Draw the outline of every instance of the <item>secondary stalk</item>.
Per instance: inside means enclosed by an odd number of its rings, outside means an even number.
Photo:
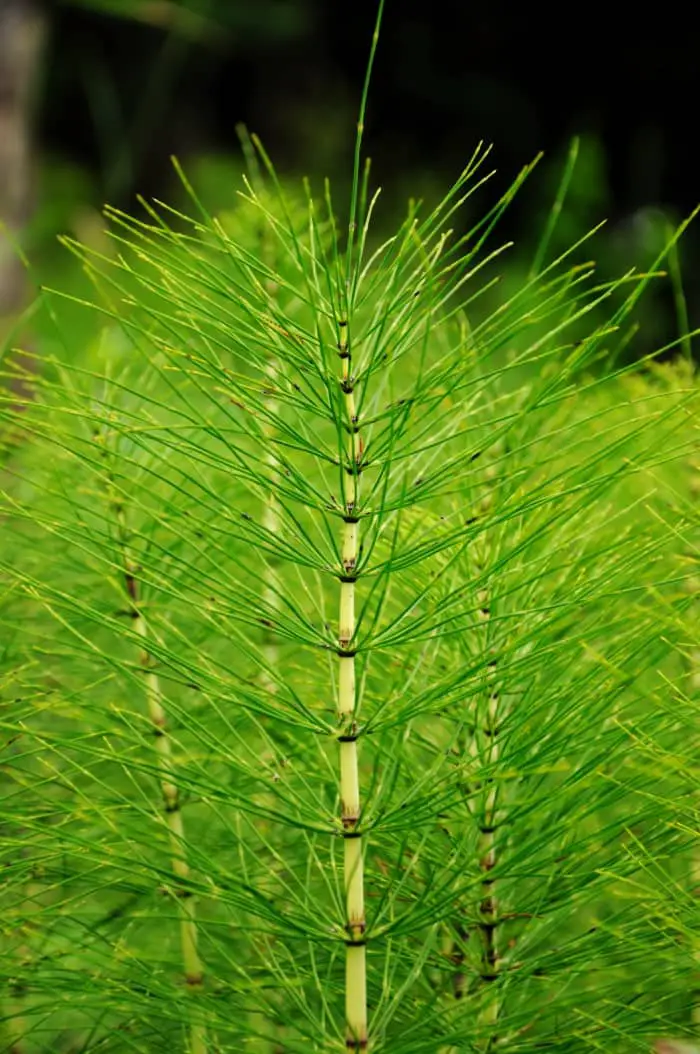
[[[491,1052],[496,1042],[495,1032],[501,1012],[499,989],[498,907],[494,871],[497,861],[496,835],[498,806],[498,788],[492,776],[488,776],[483,782],[475,784],[469,780],[464,786],[467,807],[478,827],[478,863],[481,889],[477,909],[478,950],[475,963],[479,993],[478,1032],[485,1032],[487,1037],[481,1049]],[[469,768],[476,765],[493,769],[500,757],[499,729],[500,717],[500,698],[496,680],[497,666],[490,627],[491,619],[492,591],[485,581],[477,596],[477,617],[482,650],[488,655],[484,689],[485,705],[477,704],[469,725],[460,736],[458,752]],[[466,951],[470,935],[469,925],[463,921],[453,923],[453,936],[442,949],[452,962],[452,995],[459,1000],[472,991],[467,972],[468,957]],[[472,545],[471,553],[474,578],[485,577],[489,560],[489,542],[483,533]],[[491,507],[493,497],[489,492],[480,503],[478,514],[482,518]],[[457,1054],[457,1047],[449,1047],[445,1054]],[[493,478],[494,470],[487,470],[487,482]]]
[[[345,993],[346,1045],[348,1050],[365,1051],[368,1047],[366,978],[366,954],[364,884],[363,840],[360,828],[360,792],[356,719],[356,664],[353,643],[355,632],[355,600],[359,526],[357,515],[362,454],[359,423],[356,412],[347,320],[338,322],[338,352],[341,364],[341,389],[344,397],[346,438],[343,471],[343,515],[338,642],[338,694],[337,703],[339,734],[341,818],[344,842],[344,883],[346,903],[346,979]]]
[[[689,655],[687,675],[688,693],[691,698],[697,698],[700,693],[700,648],[693,648]],[[695,979],[692,997],[691,1014],[691,1020],[696,1029],[700,1028],[700,945],[697,941],[694,949],[695,969]],[[700,460],[693,458],[690,462],[690,490],[693,497],[697,499],[700,495]],[[700,849],[696,848],[693,854],[691,865],[691,887],[697,891],[700,886]],[[697,580],[695,576],[689,580],[689,588],[692,593],[697,591]]]
[[[500,1003],[498,990],[499,970],[499,957],[497,940],[498,912],[495,881],[493,873],[497,861],[496,846],[497,806],[498,788],[492,775],[483,783],[481,803],[477,815],[479,826],[479,867],[482,875],[481,884],[482,891],[478,911],[478,924],[481,943],[480,968],[483,1001],[478,1023],[490,1031],[484,1049],[491,1050],[495,1041],[494,1031],[500,1015]],[[478,594],[478,617],[483,626],[485,649],[489,657],[486,670],[486,704],[483,720],[475,722],[472,739],[477,756],[493,770],[500,758],[499,727],[499,693],[496,685],[497,663],[493,654],[490,628],[492,596],[486,585]],[[488,561],[488,544],[484,536],[475,542],[474,562],[477,575],[484,574]],[[492,496],[489,492],[482,501],[480,511],[483,516],[492,505]],[[487,481],[494,476],[493,470],[487,470]]]
[[[198,950],[198,930],[195,897],[186,887],[190,872],[185,850],[185,836],[179,789],[176,782],[166,716],[159,676],[154,670],[149,645],[149,629],[142,610],[137,575],[138,570],[130,555],[128,543],[128,533],[122,501],[115,490],[113,477],[108,473],[108,486],[111,507],[117,522],[118,539],[123,561],[123,582],[134,630],[141,641],[139,661],[144,673],[146,702],[155,744],[159,780],[162,797],[164,818],[168,829],[171,853],[171,867],[177,882],[175,893],[179,905],[181,950],[185,983],[190,991],[200,990],[203,983],[203,969]],[[192,1023],[189,1032],[189,1054],[208,1054],[206,1028],[203,1024]]]
[[[139,607],[138,587],[133,568],[126,566],[125,583],[130,601],[134,629],[143,642],[139,660],[145,672],[145,693],[155,744],[165,820],[168,828],[171,851],[171,867],[178,884],[175,892],[179,903],[181,947],[185,982],[189,989],[200,989],[203,983],[203,969],[198,950],[198,930],[195,899],[186,886],[190,871],[185,852],[185,837],[179,789],[175,780],[170,739],[167,732],[167,721],[158,674],[154,672],[148,646],[148,629],[146,621]],[[190,1054],[207,1054],[206,1029],[202,1024],[191,1023],[189,1035]]]
[[[266,366],[268,396],[266,400],[267,418],[263,425],[266,450],[265,461],[270,470],[270,479],[275,480],[279,473],[279,461],[275,453],[273,442],[275,433],[274,422],[279,410],[279,403],[275,397],[275,387],[278,381],[279,363],[275,357],[271,356]],[[279,663],[278,646],[274,631],[269,624],[264,628],[263,650],[266,666],[263,676],[263,686],[271,693],[276,692],[276,682],[273,674]],[[279,595],[276,588],[277,580],[275,563],[268,557],[264,573],[264,587],[263,598],[265,612],[275,611],[279,606]],[[263,516],[263,527],[273,538],[280,530],[278,503],[272,486],[265,498],[265,506]],[[261,233],[261,254],[272,275],[274,263],[274,252],[267,227],[263,226]],[[270,303],[274,305],[278,288],[277,282],[269,276],[264,284]]]

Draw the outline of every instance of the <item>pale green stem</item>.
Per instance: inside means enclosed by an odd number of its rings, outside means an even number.
[[[700,942],[696,942],[694,953],[696,980],[694,987],[691,1011],[691,1020],[696,1029],[700,1032]],[[688,693],[691,698],[697,698],[700,694],[700,649],[694,649],[689,655],[688,684]],[[691,867],[691,887],[697,896],[700,889],[700,848],[694,852]],[[691,496],[697,500],[700,495],[700,464],[693,459],[690,464],[691,473],[690,488]],[[694,577],[689,582],[690,591],[696,592],[698,587],[698,580]]]
[[[279,593],[275,586],[278,581],[275,566],[268,557],[264,570],[262,601],[266,622],[263,633],[262,649],[265,663],[260,672],[261,687],[270,694],[277,692],[277,683],[274,674],[279,664],[279,648],[270,616],[279,608]],[[279,507],[273,490],[266,495],[262,523],[264,528],[272,537],[278,534],[280,526]],[[263,427],[267,448],[265,460],[270,469],[271,478],[275,478],[279,469],[279,461],[274,452],[271,441],[274,434],[274,426],[266,421]],[[272,358],[265,368],[270,387],[274,389],[278,374],[278,363]],[[262,1050],[276,1054],[285,1048],[274,1041],[270,1044],[261,1043]],[[272,417],[278,412],[279,402],[271,397],[266,400],[266,405]]]
[[[264,688],[271,693],[277,689],[275,679],[267,672],[276,669],[279,660],[278,649],[273,630],[266,626],[263,647],[263,652],[266,664],[262,679]],[[265,612],[273,612],[279,605],[279,594],[275,587],[276,577],[274,565],[268,560],[264,572],[263,604]],[[263,528],[275,537],[279,530],[279,515],[278,506],[274,493],[267,494],[263,516]],[[274,477],[279,467],[279,462],[269,441],[265,459]],[[278,363],[272,358],[265,369],[271,388],[274,388],[278,373]],[[268,398],[267,407],[273,417],[278,411],[278,402],[273,398]],[[270,440],[273,435],[273,426],[266,423],[264,430],[266,439]]]
[[[276,580],[275,567],[268,559],[264,572],[265,580],[263,599],[267,610],[274,611],[279,605],[279,594],[275,588]],[[274,491],[267,494],[262,526],[273,536],[277,535],[279,528],[279,513]],[[274,425],[268,421],[264,425],[263,429],[267,443],[266,462],[270,469],[271,478],[275,479],[279,468],[279,461],[273,449],[272,440],[274,433]],[[277,643],[272,630],[269,626],[265,632],[263,652],[269,670],[275,670],[279,660]],[[269,239],[269,230],[264,226],[261,235],[261,255],[268,267],[272,268],[274,264],[274,251]],[[267,364],[265,370],[269,383],[269,388],[273,393],[278,379],[279,364],[273,356]],[[265,288],[270,301],[274,303],[278,289],[278,283],[271,278],[265,280]],[[271,420],[275,418],[279,409],[279,402],[271,394],[266,404]],[[270,692],[276,691],[276,683],[273,677],[265,674],[263,678],[265,688]]]
[[[338,700],[341,817],[344,839],[344,882],[346,902],[346,977],[345,996],[346,1046],[348,1050],[368,1050],[366,959],[363,839],[359,829],[360,813],[360,788],[356,720],[356,678],[355,657],[352,644],[355,633],[355,570],[357,565],[359,526],[356,514],[359,500],[359,475],[362,453],[350,366],[347,321],[339,324],[338,350],[342,366],[341,383],[345,401],[346,421],[349,431],[346,452],[343,499],[345,511],[342,538],[343,579],[340,586]]]
[[[128,530],[122,500],[115,490],[113,477],[108,473],[108,488],[112,508],[118,525],[119,541],[123,556],[124,582],[135,633],[141,638],[140,663],[144,670],[146,703],[154,737],[165,821],[169,832],[172,871],[178,883],[175,893],[179,904],[181,950],[185,983],[190,991],[201,990],[204,973],[198,950],[198,931],[195,897],[186,887],[190,872],[185,850],[185,836],[179,791],[175,778],[170,739],[167,730],[167,719],[159,677],[152,667],[147,623],[141,608],[136,567],[130,556],[127,540]],[[189,1054],[208,1054],[206,1029],[203,1024],[192,1022],[189,1031]]]
[[[167,722],[158,675],[152,670],[148,644],[148,628],[145,618],[137,606],[136,584],[132,574],[127,573],[127,582],[134,607],[134,630],[141,637],[143,644],[140,660],[145,670],[146,698],[155,741],[165,818],[169,833],[172,871],[178,881],[176,892],[179,906],[181,947],[185,981],[190,990],[200,989],[203,983],[203,969],[198,950],[198,930],[195,897],[185,888],[190,872],[185,852],[185,836],[179,791],[175,780],[170,739],[167,733]],[[206,1027],[202,1024],[192,1023],[189,1032],[190,1054],[207,1054]]]
[[[493,1033],[500,1015],[499,980],[499,956],[497,940],[498,912],[495,883],[492,873],[496,863],[497,785],[491,778],[484,791],[479,841],[479,864],[482,874],[482,895],[479,907],[479,929],[481,940],[481,961],[482,1003],[479,1015],[479,1025],[487,1029],[490,1034],[483,1049],[490,1050],[495,1038]],[[496,676],[496,661],[491,657],[487,665],[487,693],[486,720],[482,727],[475,727],[472,742],[480,758],[491,767],[495,766],[500,757],[499,732],[499,693],[493,682]],[[478,616],[484,627],[485,636],[488,644],[492,597],[488,588],[483,588],[478,595]],[[475,545],[475,563],[478,572],[483,572],[488,563],[488,542],[484,536]],[[481,514],[487,513],[492,503],[492,494],[488,492],[481,504]],[[495,473],[492,468],[486,471],[487,482],[491,482]]]
[[[279,648],[272,624],[264,628],[263,647],[265,666],[261,673],[261,685],[268,693],[273,694],[277,691],[277,682],[274,675],[279,665]],[[279,460],[275,453],[272,441],[275,433],[274,420],[279,411],[279,402],[272,393],[265,402],[270,418],[263,425],[266,447],[265,461],[270,469],[270,476],[273,480],[279,475]],[[268,556],[264,571],[263,602],[266,616],[279,609],[278,579],[274,562]],[[279,507],[273,487],[266,496],[262,525],[271,536],[276,536],[280,529]],[[270,231],[264,226],[261,233],[261,256],[269,268],[274,266],[274,252],[268,236]],[[275,357],[271,357],[265,368],[269,389],[273,394],[278,381],[279,363]],[[275,301],[278,285],[271,277],[265,280],[265,289],[271,302]],[[279,1042],[263,1043],[263,1050],[276,1054],[282,1054],[284,1047],[281,1037]]]
[[[480,1001],[477,1016],[477,1030],[488,1035],[482,1047],[486,1051],[492,1049],[495,1039],[494,1032],[501,1010],[498,992],[499,958],[497,941],[498,913],[495,884],[492,873],[496,863],[497,786],[492,780],[482,790],[480,807],[467,801],[467,808],[480,825],[478,852],[479,867],[482,874],[478,929],[480,948],[477,967],[480,980]],[[496,662],[491,656],[487,665],[486,687],[487,699],[485,717],[481,722],[476,712],[469,741],[463,741],[462,750],[470,756],[472,764],[493,766],[499,759],[500,751],[498,739],[499,695],[494,683],[496,675]],[[453,934],[443,944],[443,954],[453,963],[452,989],[454,999],[462,999],[466,993],[467,978],[464,968],[465,964],[464,943],[468,936],[468,928],[460,923],[454,923]],[[483,636],[488,645],[491,599],[490,590],[482,587],[477,596],[477,617],[483,628]],[[483,535],[472,544],[472,556],[475,573],[480,576],[487,567],[489,551],[487,538]],[[492,493],[487,493],[479,507],[480,517],[487,513],[493,501]],[[444,1048],[444,1054],[459,1054],[459,1047]],[[486,473],[487,483],[494,479],[494,469],[488,469]]]

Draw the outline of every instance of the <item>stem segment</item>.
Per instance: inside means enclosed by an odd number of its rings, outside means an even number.
[[[155,742],[165,818],[170,837],[172,870],[178,882],[176,893],[179,903],[181,946],[185,981],[189,989],[200,989],[203,982],[203,969],[198,950],[198,932],[195,899],[192,893],[184,888],[190,872],[185,853],[185,837],[179,790],[175,781],[170,740],[167,731],[167,722],[158,675],[151,668],[151,660],[148,647],[148,629],[146,621],[138,606],[138,590],[133,571],[127,568],[125,579],[131,603],[135,630],[143,641],[140,660],[145,672],[147,705]],[[191,1023],[189,1035],[190,1054],[207,1054],[206,1030],[203,1024]]]
[[[266,664],[262,677],[263,687],[272,694],[276,691],[276,682],[272,673],[277,669],[279,659],[278,646],[274,630],[269,625],[264,628],[263,653]],[[279,605],[278,593],[276,589],[276,575],[274,563],[268,558],[264,573],[264,584],[263,599],[265,613],[275,611]],[[276,497],[272,491],[266,496],[263,517],[263,527],[272,537],[279,532],[279,512]],[[269,467],[273,476],[278,473],[279,463],[272,447],[272,439],[274,432],[272,425],[266,423],[264,427],[267,444],[266,463]],[[277,361],[272,358],[265,369],[272,389],[277,380],[278,368]],[[271,416],[278,412],[278,402],[273,398],[269,398],[266,404]]]
[[[482,894],[479,906],[479,929],[481,940],[480,972],[483,998],[478,1024],[490,1033],[483,1047],[487,1052],[493,1048],[495,1040],[494,1030],[500,1017],[499,980],[499,959],[497,939],[498,911],[493,870],[496,865],[496,835],[498,790],[492,776],[484,782],[482,799],[478,815],[480,828],[479,843],[479,864],[482,875]],[[497,664],[492,648],[490,626],[492,597],[489,589],[485,587],[478,594],[478,616],[483,625],[486,650],[489,656],[486,672],[486,704],[484,718],[475,722],[473,742],[480,759],[491,767],[496,765],[500,756],[499,731],[499,693],[495,683]],[[475,567],[478,574],[482,574],[486,568],[488,557],[488,542],[480,539],[475,543]],[[481,504],[481,514],[486,513],[492,504],[492,494],[488,492]],[[494,472],[487,469],[487,482],[493,478]]]
[[[279,461],[275,453],[273,442],[275,431],[273,423],[279,411],[279,403],[274,396],[275,387],[278,381],[279,363],[275,357],[271,356],[265,368],[269,384],[270,395],[266,401],[268,417],[263,426],[267,451],[265,459],[273,479],[279,474]],[[267,691],[274,693],[276,689],[276,683],[271,671],[276,671],[279,659],[278,646],[274,631],[271,627],[266,627],[264,637],[263,652],[267,665],[263,678],[263,684]],[[275,611],[279,605],[278,593],[275,587],[277,582],[275,565],[269,557],[265,570],[264,604],[266,611]],[[263,527],[271,535],[276,535],[280,529],[278,504],[273,489],[266,495],[263,519]],[[275,264],[273,247],[270,241],[268,228],[263,224],[260,235],[261,257],[272,273]],[[271,305],[274,307],[278,286],[272,277],[265,279],[265,289]]]
[[[497,860],[496,831],[498,819],[498,788],[492,776],[488,776],[482,783],[465,783],[464,790],[467,795],[467,808],[478,826],[478,863],[481,874],[481,891],[477,911],[478,952],[474,964],[477,973],[479,997],[477,1024],[478,1033],[485,1036],[479,1047],[486,1052],[491,1051],[497,1042],[495,1032],[501,1013],[499,986],[500,974],[497,935],[499,923],[495,881],[493,873]],[[471,727],[460,734],[459,754],[471,770],[473,765],[494,767],[500,758],[499,725],[501,719],[499,690],[496,683],[497,665],[490,627],[492,594],[486,581],[477,594],[477,617],[482,648],[488,657],[484,690],[485,705],[477,703],[469,723]],[[469,926],[459,921],[453,924],[453,935],[443,947],[453,966],[452,991],[453,999],[462,999],[469,991],[467,973]],[[489,558],[488,539],[483,535],[473,543],[472,552],[474,577],[478,579],[485,575]],[[492,506],[493,496],[489,491],[479,504],[479,515],[484,516]],[[487,484],[492,481],[495,473],[492,467],[486,471]],[[444,1054],[457,1054],[458,1047],[449,1047]],[[474,801],[470,796],[475,790],[480,792]]]
[[[170,739],[167,732],[167,720],[159,677],[153,669],[149,646],[149,632],[147,623],[142,611],[137,578],[138,569],[129,552],[127,523],[122,499],[116,491],[113,476],[109,471],[107,475],[111,507],[116,519],[118,541],[123,561],[123,580],[128,602],[128,612],[133,620],[133,628],[141,640],[140,663],[144,671],[146,702],[154,736],[165,822],[168,828],[171,851],[171,867],[177,882],[176,894],[179,906],[181,948],[185,983],[190,991],[200,990],[203,983],[203,969],[198,950],[198,931],[195,898],[186,886],[190,871],[185,851],[185,837],[179,790],[175,778]],[[203,1024],[192,1022],[189,1031],[189,1054],[208,1054],[206,1029]]]
[[[691,1020],[696,1029],[700,1028],[700,944],[696,941],[693,954],[694,958],[695,975],[691,1009]],[[696,648],[690,652],[687,674],[687,690],[690,697],[695,700],[700,694],[700,649]],[[700,460],[693,458],[690,463],[690,470],[691,474],[690,487],[691,495],[697,500],[700,495]],[[697,897],[700,887],[700,849],[695,848],[691,864],[691,886]],[[695,591],[697,587],[697,579],[693,578],[689,583],[690,590]]]
[[[348,433],[343,470],[343,488],[344,516],[341,557],[343,569],[340,588],[340,607],[338,637],[338,705],[341,817],[344,841],[344,879],[346,902],[346,1047],[350,1050],[368,1050],[366,975],[366,957],[363,844],[360,823],[360,795],[356,714],[356,682],[355,655],[352,644],[355,633],[355,596],[359,533],[357,517],[362,450],[356,412],[347,321],[339,321],[338,352],[341,362],[341,388],[344,394],[346,425]]]

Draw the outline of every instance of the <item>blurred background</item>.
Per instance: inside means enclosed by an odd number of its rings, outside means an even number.
[[[7,230],[0,239],[0,315],[5,318],[5,341],[17,339],[15,322],[40,283],[78,289],[80,278],[55,236],[63,232],[99,244],[103,202],[133,211],[137,192],[176,203],[183,199],[168,158],[175,153],[211,210],[232,208],[242,166],[236,126],[240,123],[259,134],[280,172],[291,180],[307,174],[316,188],[330,175],[338,209],[348,191],[356,115],[376,11],[375,0],[344,4],[327,0],[0,0],[0,216]],[[614,12],[491,3],[480,7],[449,0],[388,0],[370,97],[365,148],[373,161],[374,183],[384,187],[379,223],[387,228],[403,216],[408,197],[435,199],[447,189],[481,139],[493,144],[494,181],[469,207],[481,213],[540,150],[545,156],[503,222],[500,237],[517,241],[508,263],[514,281],[527,270],[554,198],[572,137],[580,137],[579,155],[565,210],[549,252],[550,258],[602,219],[610,221],[592,250],[605,277],[652,260],[671,229],[700,202],[700,181],[693,163],[691,107],[700,86],[696,31],[670,17],[619,16]],[[646,301],[637,356],[675,339],[679,326],[678,294],[662,283]],[[700,229],[696,224],[682,240],[681,262],[690,326],[700,326]]]

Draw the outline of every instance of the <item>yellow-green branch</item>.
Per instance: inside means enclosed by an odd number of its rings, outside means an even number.
[[[133,627],[141,642],[139,660],[144,672],[146,702],[155,744],[164,817],[169,833],[172,871],[177,882],[174,892],[178,900],[180,921],[180,938],[184,979],[189,991],[200,990],[203,984],[204,972],[198,949],[198,929],[195,898],[187,886],[190,870],[185,851],[185,836],[180,797],[174,770],[171,746],[159,677],[153,668],[149,644],[149,630],[142,608],[137,576],[138,569],[131,557],[128,542],[128,532],[122,500],[116,492],[112,474],[107,472],[110,505],[116,520],[118,543],[122,554],[123,578],[129,613],[133,620]],[[203,1024],[192,1022],[189,1031],[189,1054],[208,1054],[206,1029]]]
[[[175,780],[170,739],[167,732],[167,719],[158,675],[154,672],[148,645],[148,629],[146,621],[138,605],[138,591],[133,569],[127,568],[125,579],[131,603],[135,632],[141,637],[143,645],[140,655],[140,662],[145,672],[145,691],[148,710],[155,742],[165,821],[168,828],[171,852],[171,867],[178,884],[175,892],[179,906],[181,947],[185,982],[190,990],[200,989],[203,983],[203,968],[198,949],[198,929],[195,897],[186,887],[190,872],[185,852],[185,836],[179,789]],[[190,1054],[207,1054],[207,1039],[204,1025],[192,1022],[189,1034]]]

